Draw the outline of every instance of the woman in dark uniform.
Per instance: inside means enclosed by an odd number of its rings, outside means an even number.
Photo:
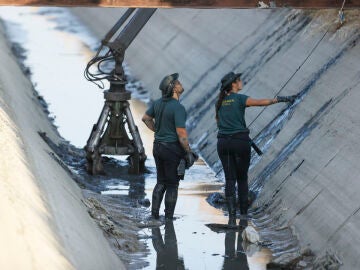
[[[246,225],[241,221],[247,220],[248,204],[248,172],[251,154],[249,132],[245,122],[245,108],[251,106],[267,106],[281,102],[293,102],[297,96],[280,96],[270,99],[254,99],[246,95],[237,93],[242,89],[241,73],[230,72],[221,79],[221,84],[220,93],[216,105],[216,119],[218,127],[218,137],[217,150],[224,170],[225,178],[225,193],[227,205],[229,213],[229,225],[236,225],[236,190],[235,185],[237,182],[237,193],[239,201],[241,214],[240,219],[242,225]]]

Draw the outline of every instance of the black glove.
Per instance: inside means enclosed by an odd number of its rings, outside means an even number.
[[[189,151],[185,154],[186,168],[187,169],[189,169],[194,163],[198,158],[198,155],[194,152],[191,150]]]
[[[277,96],[276,99],[277,97],[277,102],[288,102],[292,103],[296,100],[297,96],[298,95],[294,95],[290,96]]]
[[[179,164],[177,168],[177,173],[180,180],[183,180],[184,178],[186,166],[186,162],[185,159],[181,159]]]

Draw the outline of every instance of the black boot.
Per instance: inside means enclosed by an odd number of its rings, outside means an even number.
[[[159,211],[161,203],[163,199],[164,194],[166,189],[166,185],[157,183],[154,188],[152,196],[152,207],[151,214],[153,218],[158,219],[159,219]]]
[[[228,225],[232,225],[236,226],[236,197],[234,196],[230,197],[226,197],[226,201],[229,214],[229,218]]]
[[[248,207],[247,202],[243,204],[240,204],[240,214],[243,215],[247,216],[248,212]]]
[[[168,219],[173,219],[174,212],[177,200],[178,192],[178,187],[172,186],[168,186],[166,190],[165,201],[165,218]]]
[[[248,201],[244,202],[241,202],[240,200],[240,217],[239,226],[244,228],[248,226]]]

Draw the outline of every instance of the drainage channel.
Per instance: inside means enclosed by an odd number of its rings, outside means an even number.
[[[76,147],[82,148],[86,142],[92,127],[98,117],[103,105],[103,95],[98,89],[83,78],[83,71],[86,64],[93,55],[99,41],[64,8],[1,7],[0,17],[4,20],[8,38],[12,42],[13,49],[21,61],[25,73],[29,75],[35,89],[46,100],[50,116],[62,136]],[[143,228],[138,236],[147,249],[138,255],[144,263],[127,262],[128,269],[266,269],[266,265],[271,259],[271,252],[265,248],[246,249],[238,232],[216,233],[204,225],[208,223],[226,223],[227,219],[222,208],[214,208],[206,200],[210,193],[221,192],[222,184],[204,163],[198,162],[189,172],[180,184],[179,197],[175,213],[177,218],[174,222],[155,228]],[[140,119],[146,108],[147,94],[139,81],[131,80],[127,87],[133,92],[134,98],[131,102],[132,113],[140,131],[148,157],[146,164],[149,173],[135,179],[124,172],[123,176],[93,182],[93,190],[102,196],[120,196],[139,199],[151,199],[151,192],[156,182],[155,165],[151,155],[152,149],[153,134],[141,123]],[[121,157],[119,161],[120,165],[125,163],[125,157]]]

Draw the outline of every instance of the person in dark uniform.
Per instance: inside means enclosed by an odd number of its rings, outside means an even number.
[[[249,132],[245,120],[245,111],[246,107],[255,106],[267,106],[281,102],[294,102],[297,96],[280,96],[270,99],[255,99],[243,94],[237,94],[242,89],[243,85],[241,78],[241,73],[228,72],[221,80],[220,93],[215,108],[218,133],[217,151],[223,167],[225,176],[225,193],[227,206],[229,214],[229,225],[236,225],[236,190],[235,186],[237,183],[237,192],[240,208],[240,224],[246,226],[247,222],[248,202],[248,171],[250,163],[251,154]]]
[[[190,168],[198,157],[190,148],[187,133],[185,126],[186,118],[186,112],[184,106],[180,104],[179,99],[184,90],[178,78],[180,76],[176,73],[164,77],[160,84],[159,88],[162,92],[162,97],[154,102],[146,112],[142,119],[148,128],[155,132],[155,139],[153,149],[153,155],[155,160],[157,173],[157,183],[153,191],[152,198],[152,206],[151,213],[153,218],[158,219],[160,206],[165,193],[165,219],[172,219],[174,214],[178,193],[178,188],[180,177],[178,173],[178,168],[181,160],[184,159],[186,162],[186,168]]]

